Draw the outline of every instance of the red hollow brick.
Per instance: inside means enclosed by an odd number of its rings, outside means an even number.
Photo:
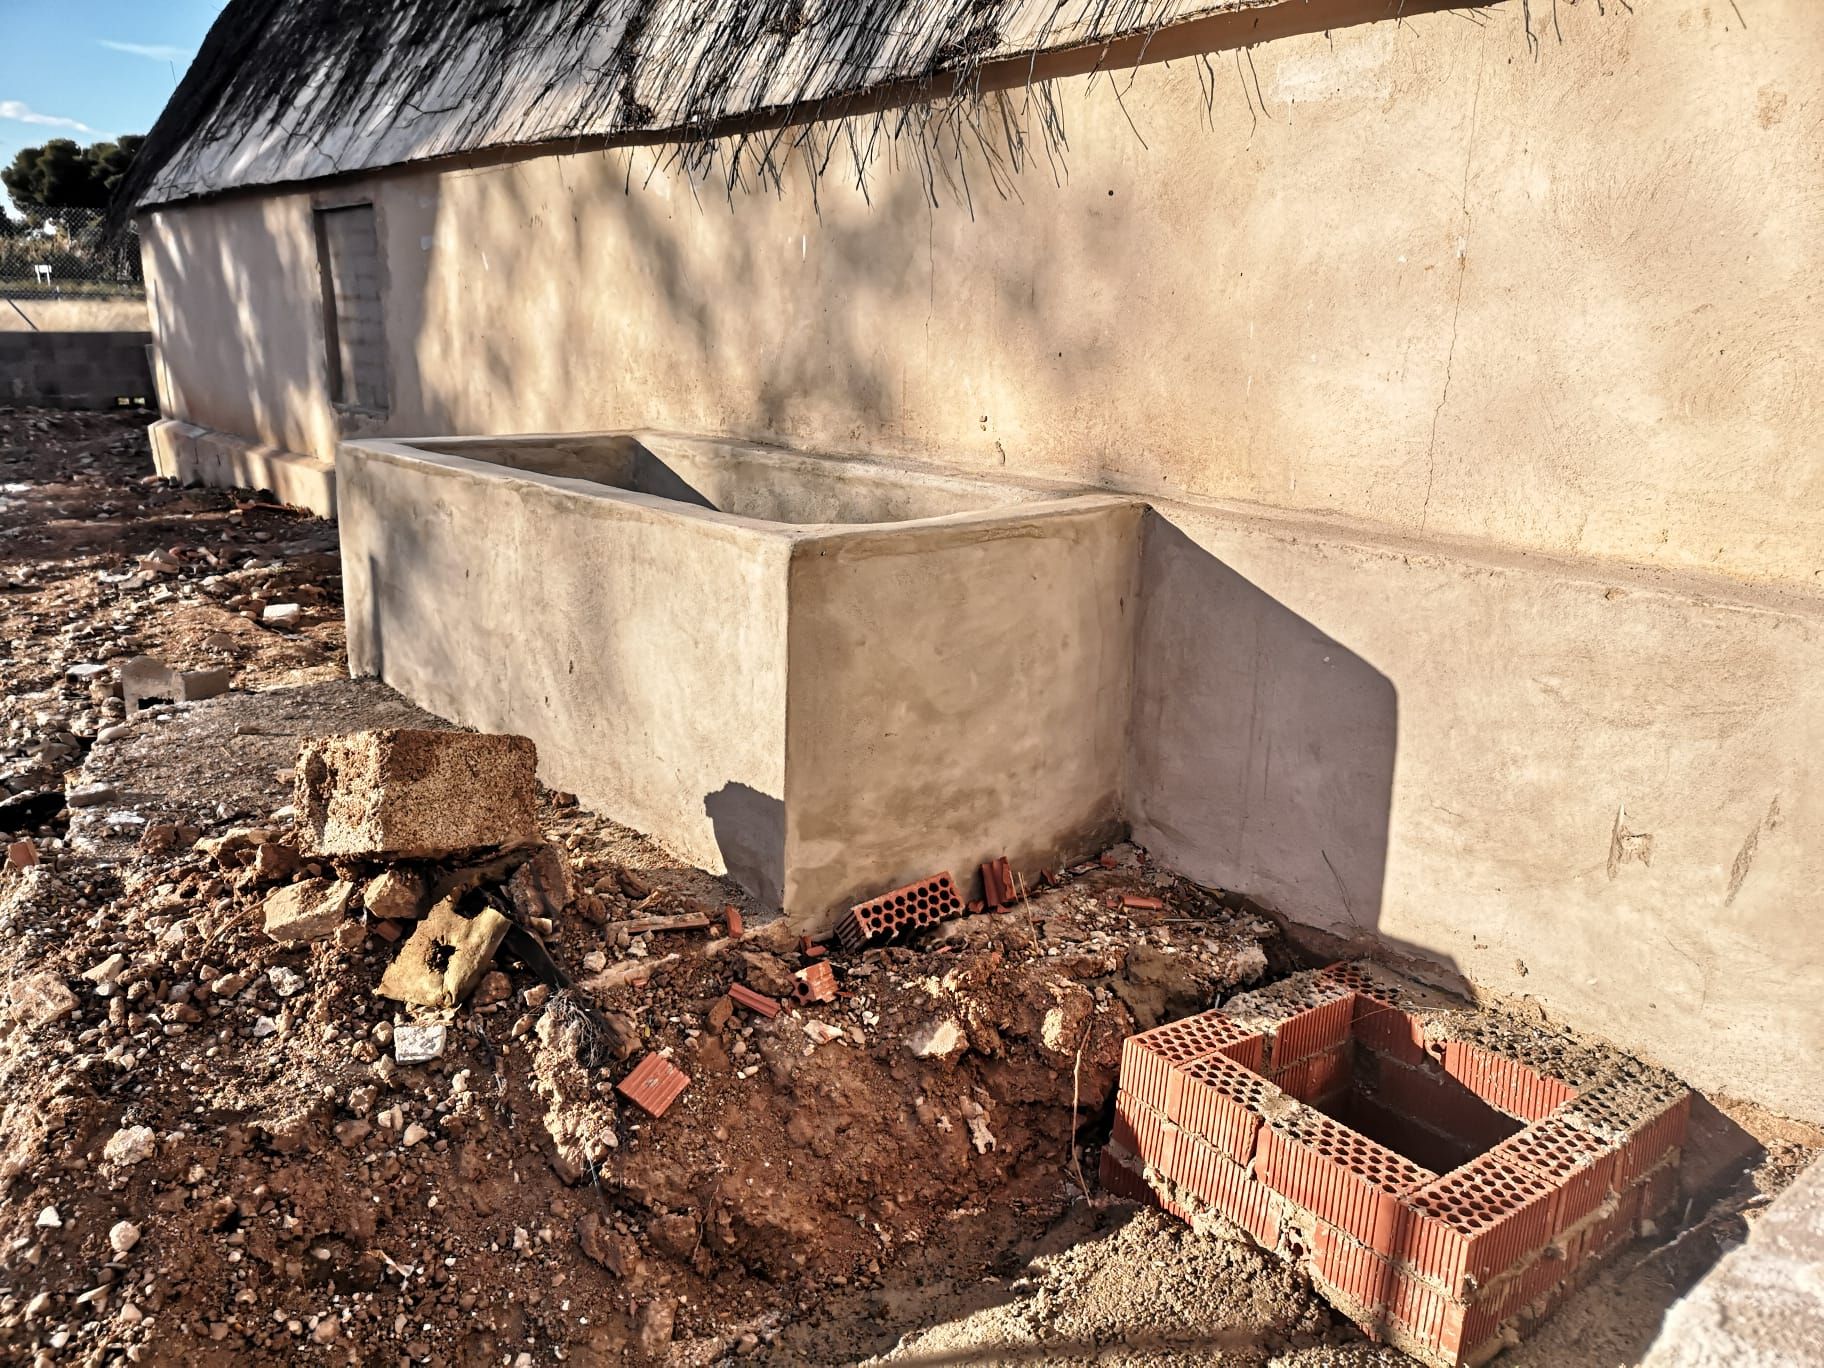
[[[1185,1130],[1210,1142],[1237,1162],[1245,1165],[1252,1159],[1262,1121],[1262,1109],[1276,1091],[1265,1079],[1218,1053],[1185,1064],[1172,1066],[1168,1079],[1165,1116]]]
[[[846,949],[856,951],[873,942],[890,940],[907,932],[930,926],[961,913],[964,905],[954,886],[951,874],[947,872],[910,884],[853,907],[837,926],[836,935]]]
[[[1403,1225],[1392,1253],[1454,1296],[1464,1295],[1470,1284],[1481,1285],[1545,1245],[1550,1238],[1549,1223],[1554,1187],[1526,1170],[1487,1154],[1471,1163],[1406,1195]]]
[[[1169,1125],[1161,1113],[1123,1091],[1117,1095],[1115,1118],[1109,1144],[1142,1171],[1150,1167],[1162,1173],[1169,1173],[1180,1133],[1177,1127]]]
[[[1385,1313],[1395,1273],[1391,1262],[1326,1223],[1317,1222],[1311,1254],[1311,1274],[1328,1292],[1340,1293],[1351,1306],[1351,1316],[1359,1320],[1364,1314],[1371,1323],[1362,1328],[1370,1329],[1381,1320]]]
[[[1153,1191],[1143,1178],[1122,1162],[1109,1149],[1104,1149],[1099,1165],[1099,1182],[1103,1190],[1124,1199],[1145,1205],[1159,1205]]]
[[[1326,1101],[1350,1089],[1353,1082],[1352,1050],[1345,1045],[1308,1057],[1269,1075],[1271,1081],[1288,1095],[1308,1104]]]
[[[1258,1033],[1252,1033],[1217,1011],[1177,1021],[1127,1038],[1123,1043],[1120,1078],[1121,1087],[1162,1112],[1166,1109],[1167,1080],[1172,1067],[1217,1054],[1229,1056],[1248,1068],[1258,1068],[1264,1041]]]
[[[1306,1107],[1289,1117],[1276,1118],[1260,1131],[1256,1173],[1269,1187],[1383,1256],[1391,1254],[1402,1221],[1399,1194],[1423,1187],[1436,1176],[1341,1124]]]
[[[1640,1194],[1640,1220],[1658,1220],[1669,1208],[1677,1197],[1677,1162],[1667,1161],[1648,1174],[1636,1187]]]
[[[617,1086],[617,1091],[657,1119],[664,1114],[688,1086],[691,1078],[662,1055],[653,1053],[646,1055]]]
[[[793,994],[799,1003],[820,1003],[832,1001],[838,992],[833,968],[826,962],[816,962],[796,972],[797,984]]]
[[[1271,1060],[1274,1070],[1281,1070],[1309,1057],[1337,1049],[1349,1040],[1353,1023],[1355,994],[1346,992],[1339,996],[1296,1014],[1277,1027],[1273,1034]]]
[[[1567,1253],[1568,1260],[1578,1277],[1586,1276],[1590,1270],[1634,1238],[1642,1210],[1642,1188],[1635,1187],[1613,1197],[1611,1207],[1585,1224],[1577,1233]]]
[[[1547,1234],[1554,1237],[1585,1219],[1607,1200],[1613,1187],[1617,1155],[1596,1138],[1576,1130],[1557,1118],[1532,1125],[1488,1152],[1498,1162],[1513,1164],[1538,1176],[1553,1188]]]
[[[1574,1088],[1561,1080],[1541,1073],[1520,1062],[1473,1043],[1448,1039],[1444,1044],[1442,1063],[1445,1072],[1465,1085],[1492,1106],[1528,1122],[1540,1121],[1577,1094]]]
[[[1272,1191],[1256,1180],[1247,1168],[1238,1165],[1218,1149],[1193,1135],[1180,1133],[1164,1172],[1178,1187],[1243,1228],[1265,1249],[1277,1247],[1280,1230],[1278,1205]]]
[[[741,984],[733,984],[726,990],[729,996],[736,1004],[769,1019],[779,1016],[783,1006],[777,1000],[759,993]]]
[[[1413,1068],[1382,1057],[1373,1071],[1373,1094],[1389,1110],[1416,1120],[1475,1149],[1485,1149],[1506,1139],[1515,1130],[1515,1123],[1483,1102],[1481,1098],[1430,1062]]]

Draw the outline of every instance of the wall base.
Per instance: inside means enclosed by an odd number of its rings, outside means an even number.
[[[309,511],[323,518],[336,517],[335,462],[270,446],[169,418],[151,426],[149,433],[156,472],[185,484],[197,484],[216,488],[267,489],[282,503]]]

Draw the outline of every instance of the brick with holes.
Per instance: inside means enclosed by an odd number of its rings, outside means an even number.
[[[897,889],[851,908],[836,928],[836,935],[845,949],[856,951],[870,944],[892,940],[910,931],[922,929],[963,913],[964,905],[947,870],[940,874]]]

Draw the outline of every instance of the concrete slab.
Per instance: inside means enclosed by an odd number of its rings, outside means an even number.
[[[1669,1310],[1659,1336],[1644,1360],[1643,1368],[1732,1368],[1753,1363],[1761,1368],[1813,1368],[1824,1354],[1824,1162],[1815,1162],[1772,1205],[1751,1229],[1747,1243],[1727,1256],[1695,1288]]]

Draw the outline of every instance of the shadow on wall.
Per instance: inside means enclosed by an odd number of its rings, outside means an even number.
[[[1137,841],[1199,882],[1244,893],[1269,907],[1295,910],[1300,921],[1362,946],[1378,939],[1399,728],[1397,691],[1389,677],[1217,559],[1155,510],[1146,519],[1128,790],[1129,815]],[[1327,901],[1314,901],[1312,889],[1332,890]]]
[[[786,819],[784,802],[742,783],[732,782],[706,797],[703,804],[713,826],[715,839],[728,875],[743,887],[755,893],[768,906],[777,906],[784,900]]]

